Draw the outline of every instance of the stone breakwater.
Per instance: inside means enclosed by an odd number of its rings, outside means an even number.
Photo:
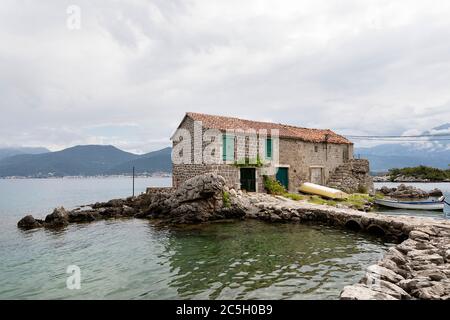
[[[127,217],[157,219],[167,223],[197,223],[215,220],[235,218],[242,219],[258,219],[270,222],[287,223],[324,223],[344,228],[395,238],[399,244],[390,248],[384,258],[377,263],[368,267],[365,275],[359,283],[345,287],[341,293],[341,299],[450,299],[450,222],[424,218],[401,216],[390,216],[308,203],[303,201],[294,201],[280,196],[252,193],[244,193],[227,188],[222,177],[212,174],[206,174],[192,178],[176,189],[168,188],[149,188],[146,193],[134,198],[116,199],[103,203],[98,203],[68,211],[63,208],[58,208],[41,220],[28,215],[18,222],[18,227],[28,229],[40,227],[51,228],[64,227],[70,223],[89,222],[103,219]]]

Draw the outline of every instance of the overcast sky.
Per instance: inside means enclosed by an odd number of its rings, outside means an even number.
[[[0,146],[43,146],[56,150],[77,144],[112,144],[129,151],[146,152],[169,145],[169,138],[187,110],[279,122],[308,127],[330,128],[341,134],[390,134],[420,132],[450,121],[450,1],[377,1],[311,0],[276,1],[228,0],[217,1],[145,0],[73,0],[69,2],[58,0],[0,0]],[[67,22],[73,15],[66,13],[70,4],[81,8],[80,29],[69,29]]]

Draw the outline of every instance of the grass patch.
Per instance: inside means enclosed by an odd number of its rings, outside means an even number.
[[[348,199],[325,199],[319,196],[315,195],[309,196],[308,202],[315,204],[333,206],[335,207],[339,205],[359,210],[363,210],[368,203],[373,202],[375,198],[368,195],[368,194],[357,193],[349,195]]]
[[[301,195],[293,193],[289,193],[285,192],[287,193],[282,194],[282,196],[288,198],[292,200],[298,201],[306,199],[305,198],[305,197]]]

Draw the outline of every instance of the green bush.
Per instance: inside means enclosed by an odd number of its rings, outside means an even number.
[[[286,193],[284,186],[283,186],[276,180],[270,177],[266,176],[263,177],[264,182],[264,186],[268,193],[271,194],[278,195],[282,195]]]
[[[227,208],[229,208],[231,205],[230,196],[229,192],[224,191],[223,194],[223,206]]]

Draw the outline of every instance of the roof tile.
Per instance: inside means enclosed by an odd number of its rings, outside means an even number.
[[[187,112],[186,115],[196,121],[202,121],[202,125],[206,128],[222,130],[233,129],[240,129],[245,130],[252,129],[257,130],[264,129],[268,130],[273,129],[278,129],[280,137],[298,139],[303,141],[319,143],[324,142],[339,144],[352,144],[352,142],[340,135],[339,135],[328,129],[314,129],[298,127],[290,125],[267,122],[255,121],[223,116],[211,115],[199,113]]]

